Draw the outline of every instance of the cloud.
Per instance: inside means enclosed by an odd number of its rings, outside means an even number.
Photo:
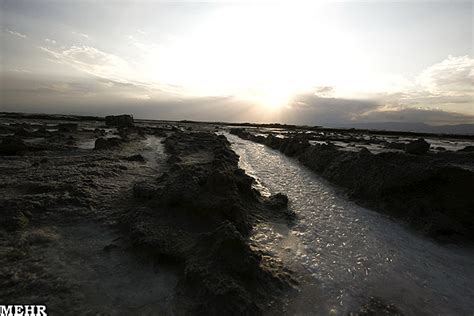
[[[90,46],[74,46],[63,50],[56,50],[44,47],[40,47],[41,49],[49,54],[58,62],[72,67],[79,71],[103,78],[107,78],[120,81],[125,80],[130,75],[131,71],[130,67],[125,60],[113,54],[107,53]]]
[[[371,99],[363,100],[323,97],[314,93],[305,93],[295,97],[291,105],[285,108],[281,117],[285,119],[287,123],[314,125],[318,125],[341,126],[359,123],[376,122],[400,122],[407,123],[422,122],[435,125],[446,124],[461,124],[474,122],[474,114],[458,113],[454,111],[443,110],[442,107],[434,108],[426,105],[432,105],[435,101],[442,105],[447,102],[446,98],[451,102],[457,102],[461,103],[468,102],[464,97],[447,97],[441,96],[437,97],[433,97],[435,100],[420,97],[415,102],[409,94],[397,93],[399,94],[387,94],[377,99]],[[417,103],[425,106],[422,107],[412,107]],[[331,89],[322,89],[330,91]]]
[[[145,88],[126,83],[91,77],[87,78],[51,78],[45,79],[36,75],[16,74],[12,73],[5,77],[5,84],[0,87],[4,111],[16,111],[105,115],[113,113],[131,113],[137,117],[146,118],[179,120],[184,119],[216,121],[259,121],[259,115],[265,114],[262,108],[250,103],[246,103],[234,97],[212,97],[188,98],[165,95],[152,95],[150,91]]]
[[[56,44],[56,40],[52,39],[46,38],[44,41],[49,44]]]
[[[409,115],[413,116],[412,121],[416,119],[422,122],[431,122],[444,121],[444,123],[463,121],[468,122],[473,121],[474,111],[474,59],[468,56],[450,56],[440,62],[428,67],[418,74],[412,84],[400,89],[367,95],[366,97],[377,102],[380,106],[365,115],[365,119],[380,120],[384,115],[386,120],[390,119],[399,120],[410,120]]]
[[[401,106],[386,107],[377,101],[321,97],[310,93],[298,95],[289,107],[282,108],[281,114],[276,111],[271,116],[265,108],[251,102],[247,102],[231,96],[193,98],[167,94],[130,83],[95,77],[77,78],[43,78],[38,75],[12,72],[4,77],[5,83],[0,89],[5,106],[4,110],[17,111],[88,114],[101,115],[120,112],[133,113],[136,117],[160,119],[185,119],[209,121],[258,122],[276,122],[330,126],[347,126],[370,122],[401,122],[405,123],[422,122],[433,124],[455,124],[474,122],[474,116],[435,109],[405,108]]]
[[[345,123],[358,120],[359,117],[367,113],[376,109],[380,106],[376,101],[368,100],[359,100],[322,97],[313,93],[300,94],[294,98],[290,106],[285,108],[282,117],[285,117],[289,123],[316,125],[322,125],[327,124],[331,125]]]
[[[319,87],[315,88],[315,90],[314,94],[321,97],[328,97],[333,95],[334,93],[334,87],[328,86],[321,86],[323,87]]]
[[[110,102],[126,102],[141,99],[147,99],[151,93],[149,89],[131,84],[95,77],[61,77],[53,76],[46,78],[38,74],[33,73],[13,72],[3,74],[4,81],[0,87],[0,94],[5,105],[10,105],[14,104],[27,106],[29,104],[33,106],[56,106],[60,113],[62,106],[67,106],[68,103],[75,104],[86,104],[93,107],[98,104]],[[90,112],[92,107],[87,107]]]
[[[370,92],[353,94],[341,92],[338,86],[317,86],[310,92],[299,94],[294,97],[290,106],[285,109],[283,117],[296,124],[332,125],[348,124],[360,122],[423,122],[431,124],[446,124],[469,123],[474,122],[474,59],[468,56],[449,57],[425,69],[411,80],[398,76],[393,76],[393,83],[380,90],[374,89]]]
[[[6,70],[11,72],[18,73],[31,73],[31,71],[26,69],[20,68],[7,68]]]
[[[8,33],[19,37],[21,38],[25,38],[28,36],[19,32],[10,30],[6,30]]]
[[[73,34],[85,39],[89,39],[90,37],[89,35],[82,33],[73,31],[72,34]]]
[[[158,81],[154,81],[147,77],[143,72],[150,69],[137,67],[136,61],[128,61],[114,54],[108,53],[87,45],[81,46],[72,46],[68,48],[56,48],[40,46],[39,48],[50,56],[52,60],[61,64],[69,66],[80,72],[111,81],[133,85],[137,90],[145,89],[150,92],[145,94],[139,93],[141,99],[150,98],[158,93],[183,97],[186,93],[182,86],[169,84]]]
[[[433,65],[424,70],[418,77],[417,80],[428,92],[435,95],[452,96],[458,96],[467,95],[474,96],[474,59],[467,56],[461,56],[457,57],[449,56],[448,58],[439,63]]]
[[[359,117],[358,122],[393,122],[416,123],[421,122],[433,125],[452,124],[462,124],[474,122],[474,115],[463,114],[436,109],[427,109],[407,108],[405,109],[386,111],[373,111],[365,114]]]

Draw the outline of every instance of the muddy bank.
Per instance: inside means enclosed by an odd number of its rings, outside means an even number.
[[[404,221],[419,231],[440,241],[459,242],[472,242],[474,238],[474,196],[471,191],[474,186],[474,172],[468,167],[473,165],[474,155],[468,151],[413,154],[398,152],[388,152],[373,154],[364,149],[359,152],[342,151],[330,143],[311,145],[304,134],[298,134],[288,138],[280,138],[270,135],[266,137],[254,135],[242,129],[230,129],[232,133],[242,138],[257,142],[278,150],[290,157],[294,157],[310,169],[344,189],[348,196],[363,205],[388,214]]]
[[[52,314],[65,310],[80,314],[149,313],[172,314],[260,314],[268,306],[277,304],[279,294],[295,286],[292,275],[280,261],[249,242],[249,233],[254,225],[262,221],[274,221],[287,225],[294,216],[287,209],[288,198],[280,194],[265,198],[252,188],[254,179],[238,168],[239,157],[231,150],[226,139],[213,133],[214,126],[188,126],[183,124],[144,122],[130,124],[129,119],[110,122],[71,120],[67,117],[15,117],[0,122],[0,295],[6,301],[46,304]],[[134,293],[136,299],[126,299],[127,293]],[[78,306],[73,311],[67,306]]]
[[[261,196],[252,186],[253,179],[238,167],[238,157],[231,149],[225,137],[208,132],[177,132],[165,139],[165,147],[168,154],[168,171],[154,181],[136,182],[132,191],[138,206],[123,219],[123,225],[129,229],[134,246],[160,262],[171,262],[181,267],[181,276],[178,282],[175,300],[176,314],[239,314],[250,315],[259,314],[277,298],[278,293],[291,287],[292,279],[290,272],[276,259],[249,245],[248,234],[256,222],[264,220],[287,222],[291,217],[287,210],[287,198],[283,195],[277,195],[267,198]]]
[[[84,121],[77,123],[36,120],[9,119],[0,123],[3,133],[0,137],[0,296],[3,303],[46,304],[51,315],[78,314],[169,313],[176,280],[173,271],[164,271],[160,265],[153,265],[134,251],[126,234],[121,233],[117,223],[130,208],[133,199],[131,183],[158,176],[164,154],[149,146],[147,140],[160,141],[160,137],[147,135],[146,130],[154,134],[160,127],[146,129],[145,134],[140,128],[130,129],[114,129],[104,127],[102,122]],[[101,137],[119,139],[116,147],[94,149],[94,142]]]

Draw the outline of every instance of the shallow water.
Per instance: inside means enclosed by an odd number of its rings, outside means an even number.
[[[151,168],[155,169],[162,165],[165,159],[165,155],[164,146],[162,143],[163,137],[152,136],[148,135],[144,141],[145,149],[141,152],[142,156],[146,159],[147,166],[151,167]]]
[[[403,226],[377,213],[358,206],[337,193],[333,187],[297,162],[263,145],[240,139],[233,135],[225,134],[240,157],[240,166],[258,180],[257,186],[266,194],[282,192],[288,195],[291,209],[295,211],[298,217],[295,225],[291,229],[263,224],[255,228],[252,239],[282,259],[305,279],[300,286],[300,291],[295,297],[287,298],[286,314],[341,315],[356,310],[373,295],[388,303],[393,303],[407,315],[472,315],[474,310],[474,251],[453,246],[442,246],[411,232]]]
[[[81,141],[77,143],[77,147],[80,149],[92,149],[96,146],[95,145],[96,138],[92,138],[90,139],[86,139]]]
[[[37,137],[39,138],[24,139],[23,141],[28,144],[36,144],[40,143],[45,142],[46,139],[43,137]]]

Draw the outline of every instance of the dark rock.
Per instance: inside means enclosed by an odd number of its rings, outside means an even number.
[[[409,143],[405,145],[405,152],[412,154],[424,154],[428,152],[431,145],[422,138],[420,138],[416,140]]]
[[[405,146],[407,146],[403,143],[391,142],[387,142],[385,145],[385,147],[390,149],[405,150]]]
[[[108,150],[118,148],[121,144],[122,142],[120,138],[98,138],[95,142],[94,150]]]
[[[101,136],[105,136],[106,133],[104,129],[102,129],[96,128],[95,130],[94,128],[94,133],[97,135]]]
[[[33,132],[28,129],[23,128],[25,127],[21,127],[15,132],[15,136],[24,137],[33,137],[35,136],[34,132]]]
[[[281,193],[278,193],[274,195],[270,197],[269,197],[266,203],[271,209],[282,209],[287,207],[288,205],[288,197],[285,195]]]
[[[48,131],[46,126],[41,126],[41,128],[40,126],[36,132],[35,131],[35,136],[40,137],[46,137],[51,136],[49,131]]]
[[[103,251],[108,253],[114,250],[117,250],[121,248],[118,245],[114,244],[109,244],[103,247]]]
[[[147,160],[140,154],[135,154],[137,155],[133,155],[126,158],[126,160],[131,161],[140,162],[144,162]]]
[[[363,305],[359,311],[355,312],[350,312],[349,315],[352,316],[401,316],[405,315],[393,304],[388,304],[377,298],[371,298],[369,302]]]
[[[15,128],[11,126],[0,123],[0,132],[3,133],[13,133],[15,132]]]
[[[192,314],[221,315],[258,315],[263,313],[256,303],[252,292],[257,292],[259,287],[272,285],[265,279],[265,271],[261,269],[259,265],[261,260],[257,254],[253,253],[243,237],[230,222],[226,222],[210,233],[202,234],[191,252],[191,257],[187,260],[183,279],[180,283],[177,299],[190,300],[194,303],[185,311]],[[266,285],[263,281],[267,281]]]
[[[19,155],[24,154],[27,150],[28,152],[28,146],[24,143],[22,139],[15,136],[9,136],[4,138],[0,144],[0,155],[4,155],[8,156],[13,155]]]
[[[280,150],[285,154],[291,157],[294,156],[302,154],[310,145],[308,140],[303,136],[298,136],[285,140],[281,146],[280,145]]]
[[[464,148],[457,151],[458,152],[474,152],[474,146],[470,145],[469,145],[465,147]]]
[[[134,125],[134,121],[132,116],[131,115],[123,114],[124,115],[119,115],[113,116],[113,115],[105,117],[105,122],[107,126],[126,127],[133,127]]]
[[[58,124],[57,127],[60,132],[74,133],[78,131],[78,124],[76,123],[60,123],[62,124]]]
[[[183,160],[176,155],[171,155],[167,160],[168,163],[172,165],[173,164],[179,163]]]
[[[133,185],[133,195],[135,198],[142,199],[151,199],[157,196],[158,194],[158,187],[148,182],[138,182]]]
[[[0,215],[0,228],[9,231],[15,231],[23,229],[30,223],[26,215],[22,211],[15,209],[4,209]]]

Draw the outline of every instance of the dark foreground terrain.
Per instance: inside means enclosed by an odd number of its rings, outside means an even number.
[[[239,159],[224,136],[218,136],[208,130],[188,131],[173,125],[137,126],[129,122],[109,122],[107,127],[101,122],[86,123],[25,121],[19,119],[2,124],[1,163],[1,213],[1,302],[19,302],[46,303],[51,312],[63,314],[63,309],[75,313],[104,313],[139,312],[186,314],[261,314],[264,308],[276,303],[278,293],[289,290],[297,284],[290,273],[277,258],[273,258],[249,243],[248,236],[254,224],[263,221],[290,223],[293,217],[287,209],[287,197],[279,194],[265,198],[252,187],[253,179],[237,166]],[[100,307],[101,296],[113,296],[120,292],[128,293],[134,290],[103,286],[100,282],[109,280],[83,280],[73,274],[85,274],[80,266],[72,266],[73,260],[81,260],[83,265],[96,264],[101,269],[118,269],[107,265],[105,256],[111,256],[119,262],[124,261],[134,269],[150,263],[164,275],[159,281],[170,293],[163,300],[141,297],[135,302],[111,302]],[[93,247],[102,246],[102,254],[91,254],[98,249],[83,249],[83,243],[89,243],[89,239],[94,240]],[[108,294],[92,290],[95,284]],[[129,258],[130,252],[137,257],[138,263]],[[96,292],[98,297],[90,298],[90,291]],[[97,239],[95,234],[112,236]]]
[[[299,218],[288,206],[292,196],[261,194],[254,178],[239,167],[239,158],[222,132],[228,130],[240,137],[266,145],[298,160],[345,190],[349,197],[376,210],[386,212],[438,240],[464,243],[473,241],[474,205],[474,155],[469,139],[455,138],[455,143],[441,138],[434,139],[436,149],[420,141],[408,144],[414,140],[391,134],[389,139],[346,132],[307,132],[266,127],[242,129],[223,125],[176,122],[133,121],[128,116],[108,118],[7,114],[0,118],[0,303],[46,304],[51,314],[109,314],[246,315],[271,314],[285,310],[280,297],[290,297],[304,286],[304,278],[250,237],[255,226],[265,224],[291,227]],[[398,315],[402,313],[396,306],[368,297],[354,315]]]

